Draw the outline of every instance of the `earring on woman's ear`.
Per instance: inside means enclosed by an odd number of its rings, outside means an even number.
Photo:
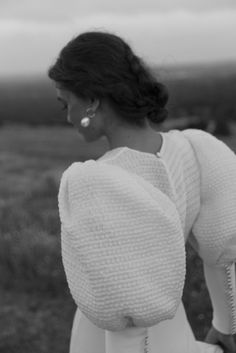
[[[87,115],[83,118],[82,119],[80,123],[82,127],[86,128],[87,127],[90,125],[91,119],[95,117],[95,112],[91,109],[93,108],[87,108],[86,113]]]

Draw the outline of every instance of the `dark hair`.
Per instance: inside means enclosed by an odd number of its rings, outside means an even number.
[[[168,93],[164,85],[158,82],[154,76],[139,57],[135,55],[128,44],[116,35],[104,32],[87,32],[81,34],[69,42],[61,51],[58,58],[53,66],[49,69],[48,74],[50,78],[78,96],[89,98],[104,98],[108,99],[114,110],[119,113],[127,121],[139,126],[143,126],[145,116],[155,123],[160,123],[164,121],[167,116],[167,111],[165,107],[168,100]]]

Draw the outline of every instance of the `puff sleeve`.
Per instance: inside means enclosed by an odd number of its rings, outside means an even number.
[[[233,151],[228,148],[225,144],[211,135],[202,131],[190,130],[186,130],[184,133],[192,145],[198,161],[201,177],[201,201],[200,212],[193,226],[193,233],[198,246],[198,251],[203,260],[205,277],[212,303],[213,309],[213,326],[222,333],[228,334],[232,334],[236,333],[236,298],[235,275],[236,247],[236,157]]]
[[[185,250],[183,233],[178,213],[174,204],[166,194],[138,176],[130,173],[120,167],[96,161],[90,160],[85,162],[75,163],[65,171],[62,177],[59,193],[59,208],[61,223],[62,245],[62,257],[68,283],[71,293],[76,303],[85,316],[98,327],[112,331],[117,331],[129,327],[146,327],[154,325],[163,320],[169,319],[173,317],[181,300],[185,274]]]

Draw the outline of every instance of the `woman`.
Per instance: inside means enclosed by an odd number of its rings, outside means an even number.
[[[67,113],[67,119],[87,141],[94,141],[103,136],[107,138],[110,150],[97,160],[75,163],[63,174],[59,194],[59,208],[62,227],[62,249],[63,261],[71,293],[78,306],[72,329],[70,353],[137,353],[141,352],[190,353],[222,352],[231,353],[236,351],[233,335],[236,331],[235,294],[235,239],[236,229],[235,218],[236,192],[235,179],[236,169],[234,155],[225,145],[207,133],[195,130],[160,132],[157,127],[167,116],[166,106],[168,95],[165,87],[154,78],[141,60],[122,39],[115,35],[101,32],[87,32],[76,37],[63,48],[56,62],[49,70],[49,76],[56,84],[57,95]],[[187,320],[181,299],[185,273],[184,243],[187,239],[191,241],[203,259],[206,278],[214,309],[213,322],[205,343],[196,341]]]

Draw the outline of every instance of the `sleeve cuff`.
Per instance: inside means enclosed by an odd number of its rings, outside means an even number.
[[[235,279],[235,264],[229,264],[222,267],[217,267],[209,266],[204,263],[204,268],[205,276],[208,288],[212,303],[213,309],[213,319],[212,323],[215,328],[219,331],[224,334],[236,334],[236,302]]]

